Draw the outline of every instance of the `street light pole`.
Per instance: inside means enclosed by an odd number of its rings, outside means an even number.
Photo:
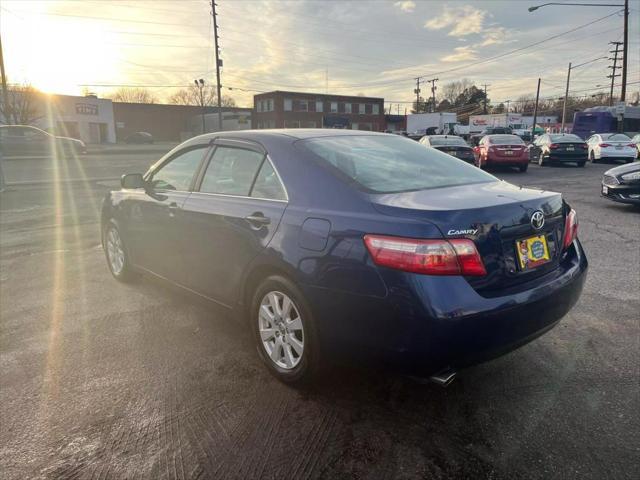
[[[213,27],[215,55],[216,67],[217,91],[218,122],[219,131],[223,131],[222,117],[221,102],[221,86],[220,71],[221,61],[219,57],[219,47],[218,42],[219,38],[218,33],[216,6],[215,0],[211,0],[212,13],[213,19]]]
[[[552,2],[530,7],[528,9],[529,13],[548,5],[571,6],[584,6],[591,7],[595,6],[604,7],[624,7],[624,41],[623,56],[622,77],[621,96],[620,101],[624,102],[626,97],[627,72],[628,42],[628,29],[629,7],[629,0],[624,0],[624,4],[587,3],[566,3]]]
[[[562,118],[561,129],[561,133],[564,133],[566,114],[566,110],[567,102],[569,87],[571,68],[571,63],[569,63],[568,71],[567,76],[566,87],[565,94],[563,102]]]
[[[199,91],[201,111],[202,127],[202,132],[204,135],[205,131],[205,104],[204,99],[203,90],[205,83],[203,79],[198,79],[200,80],[195,79],[197,80],[194,80],[195,85],[198,87]]]

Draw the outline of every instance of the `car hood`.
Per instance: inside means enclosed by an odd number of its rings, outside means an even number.
[[[617,176],[631,172],[640,171],[640,160],[635,162],[618,166],[606,171],[605,175]]]

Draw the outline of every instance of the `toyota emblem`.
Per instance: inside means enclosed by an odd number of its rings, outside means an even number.
[[[544,226],[545,221],[543,212],[539,210],[536,210],[531,216],[531,224],[534,229],[539,230]]]

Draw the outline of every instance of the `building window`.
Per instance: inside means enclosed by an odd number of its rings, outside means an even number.
[[[322,100],[316,100],[316,112],[323,112],[323,104]]]
[[[305,112],[308,111],[308,104],[307,100],[300,100],[299,103],[299,111]]]
[[[365,113],[369,115],[372,113],[372,105],[370,104],[366,104],[365,107]]]
[[[379,104],[373,104],[372,109],[373,109],[372,112],[374,115],[378,115],[380,112],[380,108]]]
[[[292,111],[292,99],[286,98],[284,100],[284,111]]]
[[[358,105],[358,113],[362,115],[366,114],[365,113],[365,104],[361,104],[363,103],[359,104]]]
[[[267,102],[268,107],[267,111],[273,111],[274,109],[274,104],[273,99],[268,99]]]
[[[337,102],[332,102],[334,101],[330,102],[330,112],[333,113],[337,113],[338,111],[338,106]]]
[[[345,113],[351,114],[352,112],[352,104],[350,103],[345,103]]]

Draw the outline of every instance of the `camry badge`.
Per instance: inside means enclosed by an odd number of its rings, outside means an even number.
[[[539,210],[536,210],[531,216],[531,221],[530,219],[531,224],[534,229],[539,230],[544,226],[545,221],[543,212]]]

